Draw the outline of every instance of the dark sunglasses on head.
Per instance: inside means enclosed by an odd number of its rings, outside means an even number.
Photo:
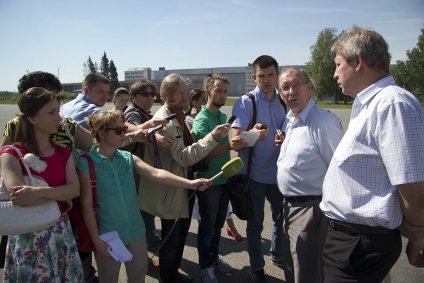
[[[112,127],[104,129],[107,131],[110,130],[114,130],[116,135],[121,135],[123,133],[127,133],[128,127],[126,126],[122,127]]]
[[[152,97],[155,97],[156,95],[156,93],[154,92],[142,92],[137,94],[141,95],[143,97],[150,97],[148,96]]]

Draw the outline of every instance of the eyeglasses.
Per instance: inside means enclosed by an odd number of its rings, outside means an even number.
[[[305,83],[297,83],[291,86],[287,86],[281,87],[278,89],[283,93],[289,93],[290,89],[293,91],[299,91],[303,89],[304,87],[304,85],[308,84],[307,82]]]
[[[139,93],[136,94],[139,94],[143,97],[150,97],[148,96],[152,97],[155,97],[156,95],[156,93],[154,92],[143,92]]]
[[[205,103],[207,102],[207,99],[205,98],[199,98],[197,101]]]
[[[122,127],[112,127],[104,129],[107,131],[110,130],[114,130],[116,135],[122,135],[120,134],[124,133],[126,134],[128,130],[128,127],[126,126]]]

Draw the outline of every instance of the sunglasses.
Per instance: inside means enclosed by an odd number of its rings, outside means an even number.
[[[122,127],[112,127],[104,129],[107,131],[110,130],[114,130],[116,135],[122,135],[120,134],[124,133],[126,134],[128,130],[128,127],[126,126]]]
[[[152,97],[155,97],[156,95],[156,93],[154,92],[142,92],[137,94],[141,95],[143,97],[150,97],[148,96]]]

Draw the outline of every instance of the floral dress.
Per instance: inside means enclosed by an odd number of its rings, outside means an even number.
[[[67,214],[64,211],[56,224],[47,229],[32,233],[17,235],[9,235],[3,277],[4,283],[25,282],[84,282],[83,277],[82,267],[69,219]],[[59,186],[65,184],[66,180],[65,168],[68,160],[71,154],[70,151],[64,148],[55,148],[55,153],[49,157],[41,157],[40,159],[48,165],[43,172],[34,171],[31,165],[31,173],[44,179],[52,187]],[[18,158],[16,152],[10,148],[5,148],[1,153],[8,153],[13,155]],[[17,146],[24,156],[29,151],[25,148]],[[25,171],[21,162],[20,161],[24,173]]]

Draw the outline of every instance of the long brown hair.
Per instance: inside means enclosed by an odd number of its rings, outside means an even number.
[[[34,87],[27,90],[19,96],[18,105],[21,112],[20,118],[13,142],[20,143],[25,147],[32,153],[38,156],[40,155],[39,149],[35,137],[35,133],[33,125],[29,122],[28,118],[36,116],[40,109],[45,105],[54,99],[59,101],[59,97],[51,92],[41,87]],[[50,140],[51,145],[56,147],[54,143]]]

